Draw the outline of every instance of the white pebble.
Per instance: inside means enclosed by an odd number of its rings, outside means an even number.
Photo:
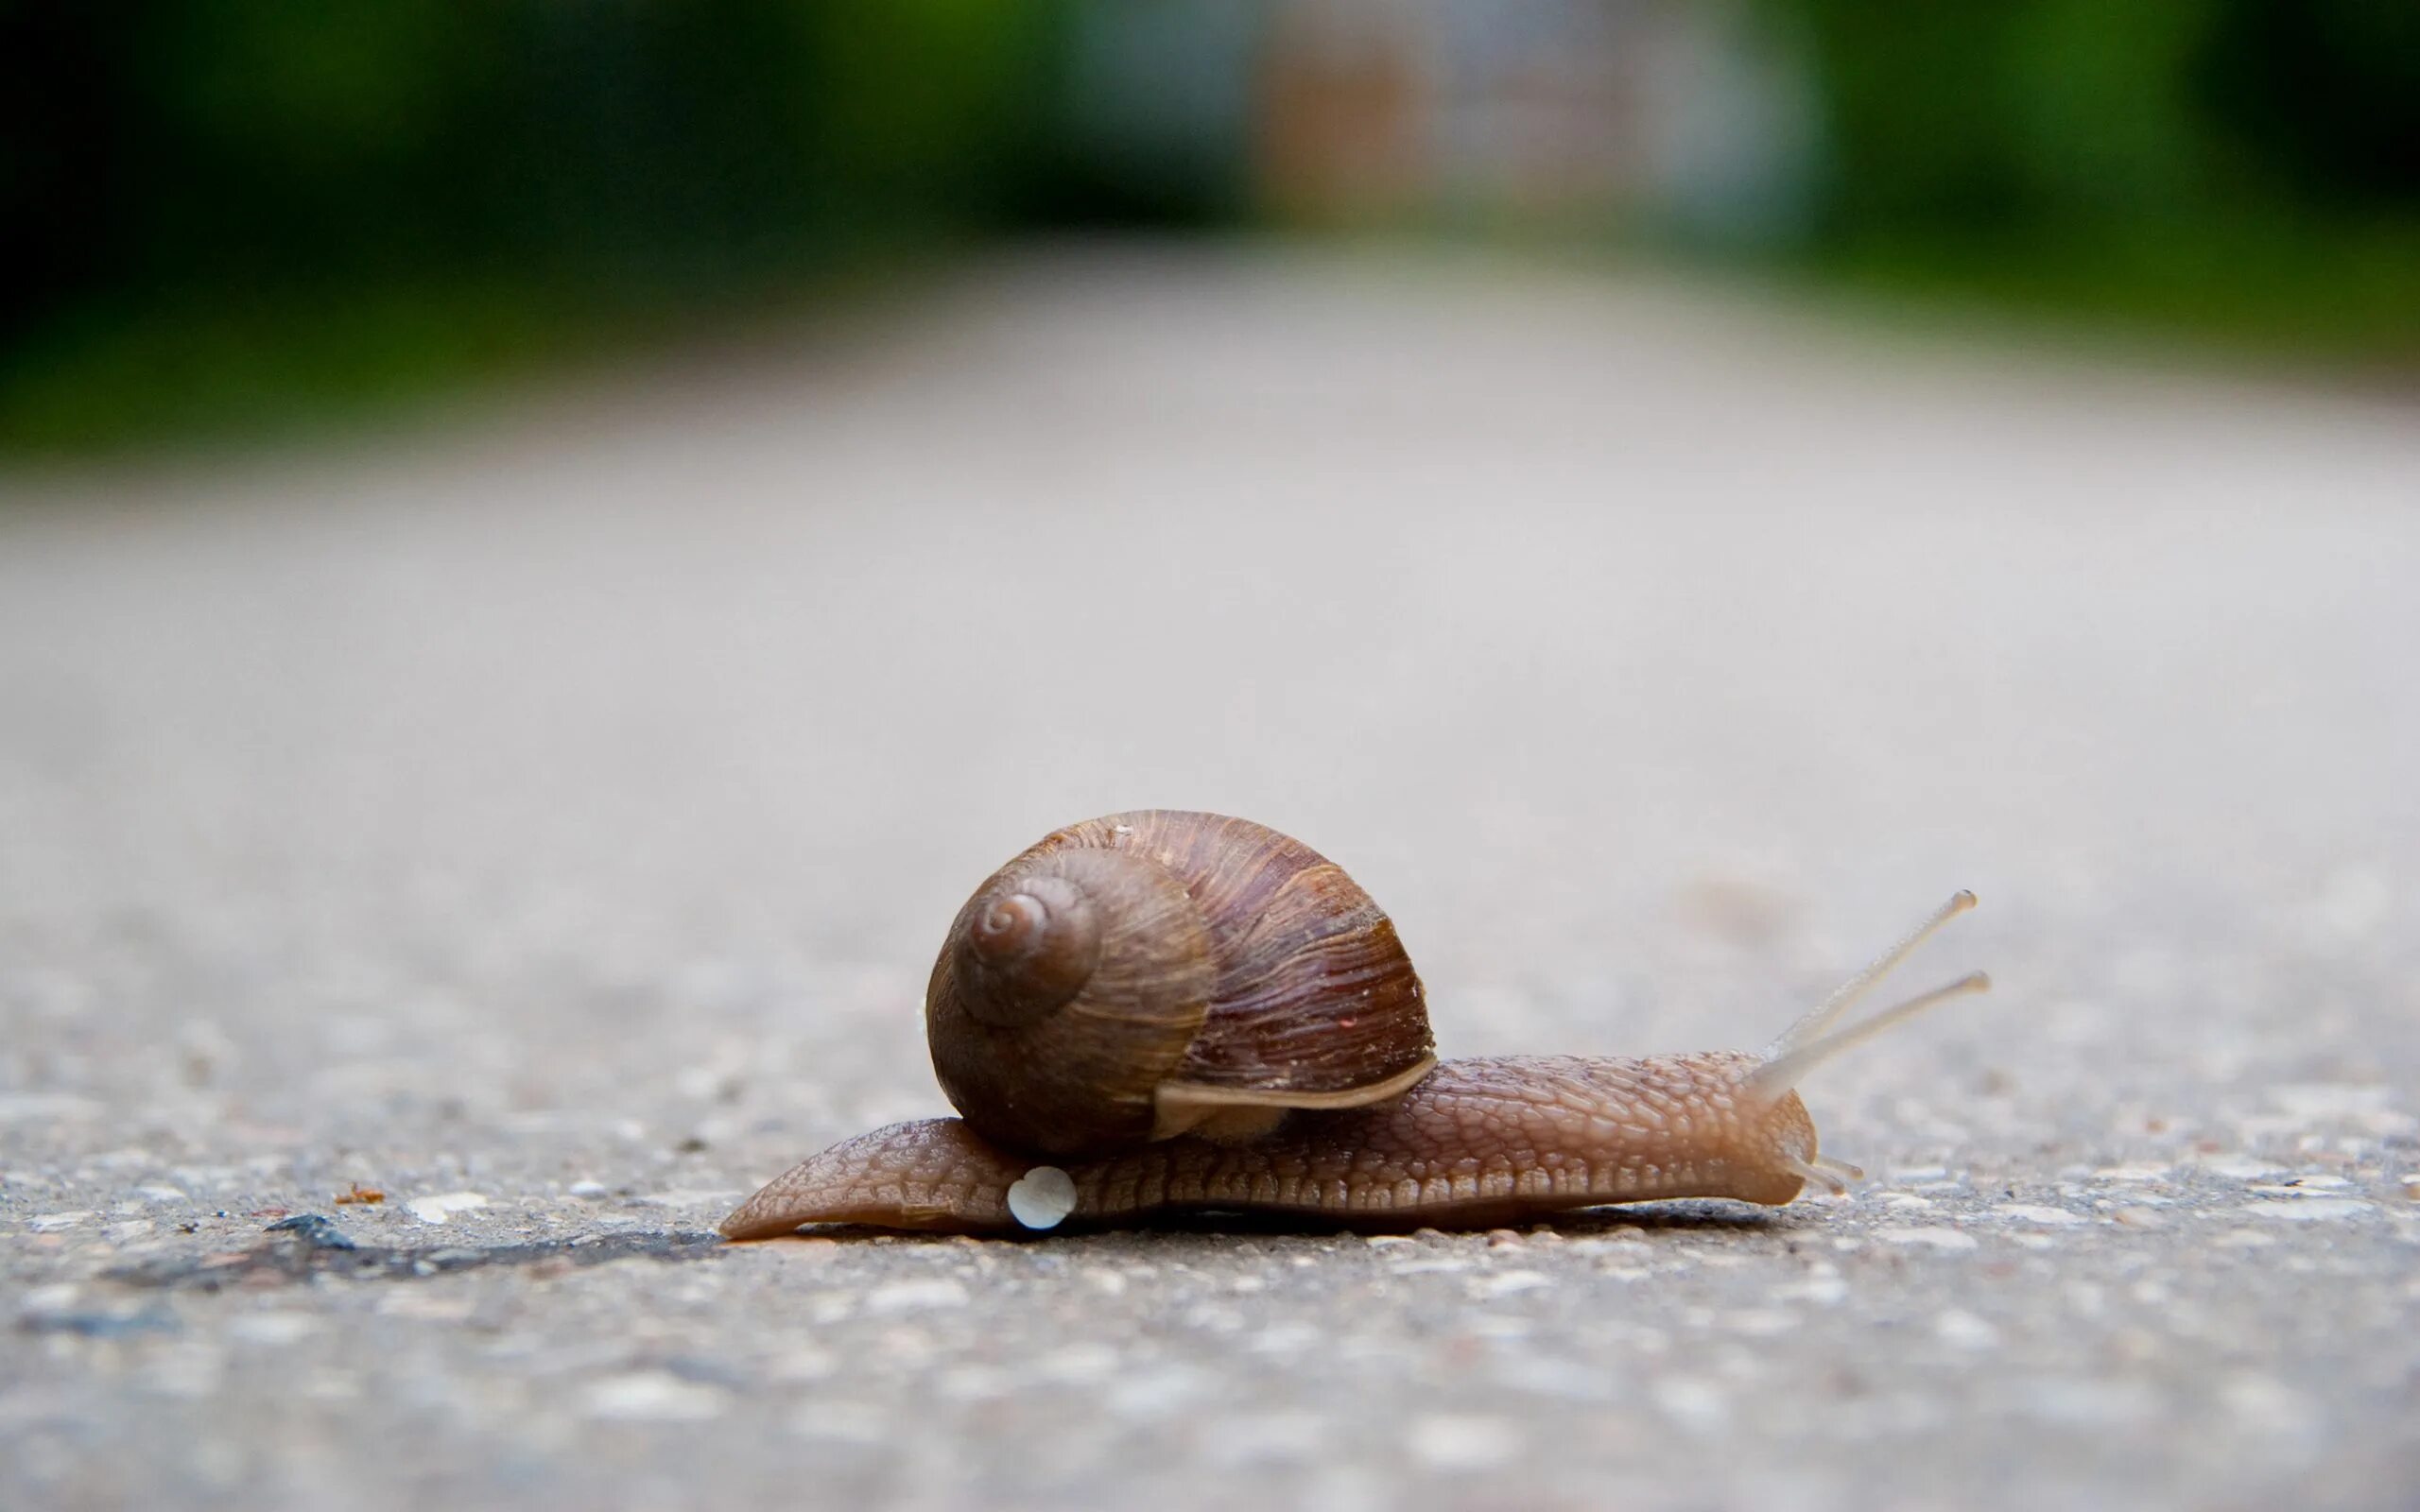
[[[1525,1292],[1551,1288],[1551,1279],[1544,1273],[1533,1270],[1514,1270],[1476,1280],[1469,1285],[1470,1294],[1477,1299],[1494,1299]]]
[[[445,1224],[456,1213],[482,1209],[488,1205],[488,1199],[482,1194],[472,1192],[458,1192],[412,1198],[406,1205],[408,1211],[422,1222],[433,1225]]]
[[[1121,1376],[1117,1391],[1107,1393],[1102,1402],[1108,1412],[1131,1420],[1160,1419],[1191,1407],[1212,1392],[1213,1380],[1207,1372],[1192,1366],[1174,1366]]]
[[[2066,1210],[2045,1206],[2018,1203],[2003,1203],[1996,1206],[1994,1211],[2000,1215],[2018,1220],[2045,1226],[2071,1226],[2085,1223],[2086,1219]]]
[[[716,1388],[659,1371],[638,1371],[608,1378],[592,1384],[585,1397],[587,1416],[601,1419],[689,1422],[714,1418],[725,1409],[724,1394]]]
[[[866,1306],[869,1313],[878,1315],[890,1315],[921,1311],[965,1306],[970,1298],[965,1287],[954,1279],[926,1279],[895,1282],[876,1288],[866,1297]]]
[[[2201,1168],[2212,1174],[2233,1179],[2248,1181],[2271,1176],[2278,1172],[2281,1168],[2273,1162],[2259,1160],[2241,1156],[2219,1156],[2199,1161]]]
[[[1206,1447],[1214,1461],[1227,1467],[1293,1463],[1313,1459],[1334,1434],[1331,1426],[1314,1415],[1294,1411],[1242,1415],[1225,1419]]]
[[[72,1311],[79,1296],[79,1287],[75,1283],[53,1283],[30,1288],[19,1297],[23,1313],[26,1316],[34,1317]]]
[[[1976,1314],[1962,1309],[1951,1308],[1938,1314],[1934,1324],[1935,1335],[1945,1343],[1963,1349],[1986,1349],[1997,1347],[2000,1342],[2000,1332],[1991,1323]]]
[[[1684,1377],[1659,1382],[1652,1390],[1656,1405],[1679,1426],[1698,1433],[1718,1434],[1727,1427],[1732,1415],[1727,1397],[1710,1382]]]
[[[1007,1203],[1012,1216],[1026,1228],[1040,1230],[1051,1229],[1073,1212],[1078,1198],[1075,1184],[1067,1172],[1055,1166],[1037,1166],[1027,1171],[1007,1192]]]
[[[1778,1300],[1805,1300],[1823,1305],[1836,1305],[1847,1297],[1850,1289],[1846,1280],[1836,1275],[1813,1276],[1802,1282],[1787,1283],[1774,1288],[1772,1295]]]
[[[608,1195],[608,1189],[603,1183],[594,1180],[580,1180],[571,1184],[566,1190],[570,1195],[582,1198],[599,1198]]]
[[[2241,1211],[2252,1215],[2274,1221],[2299,1222],[2339,1220],[2360,1216],[2375,1211],[2373,1204],[2363,1200],[2337,1197],[2298,1197],[2285,1200],[2261,1200],[2243,1205]]]
[[[1753,1338],[1777,1337],[1794,1331],[1798,1327],[1799,1319],[1794,1314],[1776,1309],[1745,1309],[1721,1314],[1721,1322],[1732,1332]]]
[[[2059,1426],[2102,1431],[2127,1426],[2151,1418],[2159,1409],[2156,1394],[2136,1383],[2090,1378],[2044,1378],[2020,1384],[2015,1390],[2019,1412],[2036,1420]]]
[[[98,1118],[104,1110],[104,1105],[97,1100],[70,1094],[45,1093],[0,1093],[0,1123],[26,1120],[45,1121]]]
[[[1443,1472],[1474,1472],[1497,1468],[1512,1460],[1521,1452],[1521,1435],[1512,1423],[1501,1418],[1468,1415],[1426,1414],[1413,1420],[1405,1445],[1414,1458],[1428,1469]]]
[[[2323,1421],[2318,1409],[2307,1397],[2275,1379],[2249,1371],[2235,1372],[2221,1383],[2218,1389],[2219,1400],[2245,1427],[2284,1436],[2307,1436],[2318,1432]]]
[[[1473,1268],[1473,1262],[1448,1255],[1394,1262],[1388,1266],[1390,1275],[1400,1276],[1434,1273],[1447,1273],[1466,1271]]]
[[[270,1348],[284,1347],[297,1343],[317,1332],[319,1321],[309,1314],[296,1312],[267,1312],[234,1317],[227,1325],[228,1336],[241,1343]]]
[[[1890,1243],[1905,1246],[1927,1246],[1945,1250],[1972,1250],[1978,1247],[1978,1241],[1971,1235],[1947,1228],[1927,1227],[1923,1228],[1881,1228],[1874,1230],[1875,1236]]]
[[[31,1220],[29,1227],[35,1233],[51,1233],[73,1228],[91,1219],[94,1214],[89,1211],[67,1211],[38,1215]]]
[[[803,1407],[788,1420],[791,1432],[803,1437],[858,1444],[878,1444],[890,1435],[893,1425],[890,1413],[865,1403],[815,1401]]]

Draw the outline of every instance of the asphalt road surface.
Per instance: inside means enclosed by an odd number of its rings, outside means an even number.
[[[308,451],[0,479],[0,1504],[43,1506],[1765,1507],[2411,1507],[2420,1464],[2420,421],[2409,400],[1846,323],[1739,295],[1481,262],[1142,249],[1031,253],[810,334]],[[1854,1195],[1768,1211],[1688,1202],[1485,1236],[1192,1228],[1010,1244],[833,1236],[732,1248],[706,1240],[735,1198],[813,1148],[890,1120],[940,1113],[916,1009],[945,921],[991,868],[1061,821],[1148,804],[1243,813],[1339,859],[1398,919],[1447,1055],[1754,1047],[1955,886],[1984,902],[1903,972],[1910,990],[1986,966],[1998,984],[1824,1069],[1805,1089],[1826,1146],[1872,1173]]]

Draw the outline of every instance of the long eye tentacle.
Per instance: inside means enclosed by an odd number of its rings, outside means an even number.
[[[1975,971],[1956,981],[1896,1005],[1854,1026],[1800,1045],[1777,1057],[1767,1060],[1749,1075],[1750,1087],[1775,1096],[1792,1088],[1806,1072],[1822,1062],[1868,1040],[1902,1022],[1952,998],[1987,991],[1991,982],[1986,972]]]
[[[1837,1030],[1833,1027],[1846,1010],[1951,919],[1977,906],[1972,891],[1960,890],[1891,948],[1789,1027],[1761,1053],[1761,1065],[1747,1078],[1750,1089],[1767,1096],[1779,1096],[1817,1065],[1950,998],[1989,990],[1989,977],[1979,971],[1880,1011],[1856,1026]]]
[[[1809,1042],[1824,1032],[1874,986],[1953,918],[1977,906],[1978,900],[1972,891],[1962,889],[1875,960],[1829,994],[1822,1003],[1796,1021],[1764,1049],[1760,1057],[1770,1062]]]

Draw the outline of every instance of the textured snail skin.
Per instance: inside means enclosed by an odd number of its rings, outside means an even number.
[[[1210,1211],[1289,1215],[1371,1230],[1495,1226],[1572,1209],[1662,1198],[1720,1197],[1776,1207],[1795,1198],[1817,1148],[1814,1127],[1796,1093],[1751,1087],[1762,1058],[1735,1051],[1639,1058],[1511,1057],[1448,1060],[1400,1098],[1361,1108],[1294,1113],[1269,1134],[1233,1144],[1186,1136],[1063,1166],[1077,1193],[1063,1227],[1115,1227],[1179,1213]],[[777,1237],[811,1222],[971,1234],[1023,1232],[1009,1208],[1008,1190],[1039,1162],[991,1144],[958,1119],[898,1124],[838,1144],[777,1177],[725,1219],[720,1230],[734,1241]]]

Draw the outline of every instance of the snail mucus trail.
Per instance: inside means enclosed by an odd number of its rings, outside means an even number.
[[[768,1183],[721,1223],[730,1240],[771,1238],[818,1222],[981,1235],[1121,1226],[1183,1212],[1286,1215],[1370,1230],[1501,1226],[1574,1209],[1666,1198],[1715,1197],[1779,1207],[1813,1183],[1840,1193],[1862,1172],[1824,1156],[1794,1084],[1818,1064],[1949,998],[1988,988],[1979,971],[1840,1028],[1847,1009],[1943,924],[1976,902],[1962,890],[1760,1052],[1719,1051],[1642,1057],[1515,1057],[1435,1060],[1421,987],[1386,915],[1341,870],[1297,841],[1248,821],[1180,811],[1136,811],[1058,830],[998,871],[962,908],[932,973],[925,1011],[937,1074],[962,1117],[901,1123],[836,1144]]]

